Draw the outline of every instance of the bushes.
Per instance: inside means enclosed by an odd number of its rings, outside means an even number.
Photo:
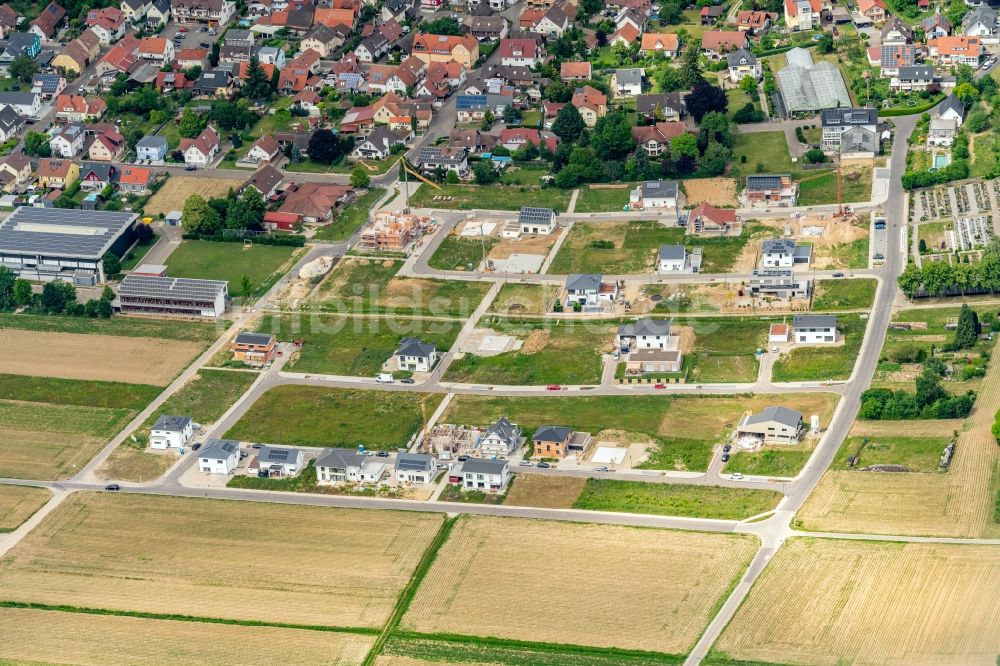
[[[999,445],[1000,443],[1000,410],[998,410],[997,414],[996,412],[994,423],[992,427],[992,433],[996,440]],[[1000,498],[998,498],[998,505],[1000,505]]]
[[[296,235],[261,235],[251,237],[252,242],[256,244],[278,246],[301,247],[305,245],[305,237]],[[191,233],[183,233],[182,238],[186,240],[201,240],[217,242],[227,242],[242,243],[245,238],[238,236],[206,235]]]

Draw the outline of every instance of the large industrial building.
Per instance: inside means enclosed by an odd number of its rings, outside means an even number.
[[[104,281],[102,259],[110,251],[122,258],[135,242],[136,214],[70,209],[19,207],[0,224],[0,264],[9,268],[18,276],[29,280],[46,281],[61,279],[79,286],[90,286]]]
[[[118,295],[119,307],[123,313],[180,315],[218,318],[224,314],[229,300],[227,281],[180,278],[130,274],[124,278],[119,288]]]
[[[787,114],[802,113],[811,113],[825,109],[851,106],[851,99],[840,70],[837,66],[825,61],[814,63],[808,51],[797,46],[786,53],[787,66],[776,73],[776,77]]]

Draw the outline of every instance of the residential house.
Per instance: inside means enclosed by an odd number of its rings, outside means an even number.
[[[727,53],[735,51],[742,48],[745,49],[749,46],[746,32],[734,31],[712,30],[703,34],[701,46],[703,54],[712,59],[718,59]]]
[[[320,57],[316,51],[307,50],[298,54],[295,58],[288,62],[285,68],[280,72],[278,84],[279,90],[290,92],[299,92],[310,86],[318,85],[319,80],[316,76],[319,69]]]
[[[167,24],[171,17],[171,4],[170,0],[153,0],[147,13],[146,22],[150,28],[157,29]]]
[[[359,43],[354,52],[359,61],[364,62],[374,62],[390,50],[390,42],[380,32],[374,32]]]
[[[556,214],[553,209],[527,206],[522,206],[519,211],[518,218],[518,223],[521,233],[525,235],[547,235],[552,233],[556,227]]]
[[[56,30],[66,16],[66,10],[54,2],[50,2],[30,24],[29,32],[35,33],[41,39],[47,41],[53,38],[56,34]]]
[[[629,48],[640,38],[641,34],[640,30],[631,23],[625,22],[621,27],[617,28],[608,41],[608,44],[613,47],[619,45]]]
[[[750,206],[757,207],[787,207],[796,205],[798,194],[798,184],[792,181],[790,174],[759,174],[746,177],[745,196]]]
[[[498,139],[498,144],[503,146],[512,151],[516,151],[528,144],[532,144],[540,148],[544,147],[549,151],[554,153],[558,145],[558,139],[555,135],[548,131],[542,132],[533,128],[506,128],[500,132]]]
[[[467,490],[477,490],[490,493],[502,493],[506,488],[510,479],[510,470],[509,463],[504,460],[492,460],[470,459],[462,463],[461,470],[461,486]]]
[[[0,109],[0,142],[6,142],[20,135],[24,128],[26,123],[26,119],[18,113],[10,106]]]
[[[894,45],[882,45],[881,49],[880,70],[882,78],[888,78],[897,76],[900,68],[912,66],[916,63],[917,49],[915,45],[911,44],[896,44]]]
[[[517,425],[510,422],[506,416],[502,416],[489,426],[478,442],[479,457],[504,460],[522,446],[525,440],[522,430]]]
[[[766,239],[762,241],[760,263],[762,268],[790,268],[797,264],[808,264],[811,254],[811,245],[803,244],[797,244],[794,240],[787,238],[780,238],[776,239]]]
[[[470,35],[456,36],[425,33],[415,33],[413,40],[411,54],[425,63],[455,61],[461,63],[467,70],[473,68],[479,58],[478,40]]]
[[[956,120],[960,124],[964,121],[965,105],[957,96],[952,93],[942,101],[938,108],[937,114],[940,118]]]
[[[148,135],[141,138],[137,143],[135,147],[137,160],[157,164],[161,163],[165,161],[168,149],[168,143],[166,138],[162,136]]]
[[[3,60],[8,63],[18,56],[25,56],[34,59],[41,53],[41,38],[36,34],[32,32],[11,32],[7,37],[8,42],[3,51]]]
[[[686,271],[689,267],[688,262],[688,253],[683,245],[660,245],[658,255],[657,271],[662,273],[666,272],[670,273]]]
[[[575,90],[570,103],[577,108],[584,121],[586,126],[592,128],[596,125],[598,119],[605,116],[607,112],[607,97],[603,93],[589,85],[585,85]]]
[[[85,140],[85,129],[83,125],[78,123],[68,123],[57,130],[50,138],[49,145],[52,155],[68,158],[74,157],[83,152]]]
[[[448,146],[456,149],[461,148],[466,150],[468,154],[478,154],[491,151],[495,147],[497,138],[495,135],[483,133],[478,130],[451,129]]]
[[[652,157],[657,157],[668,152],[670,140],[674,137],[689,131],[685,123],[681,122],[657,122],[652,125],[644,125],[636,126],[631,129],[632,136],[638,147],[642,148],[646,154]]]
[[[11,193],[18,192],[30,185],[33,179],[32,161],[23,153],[16,152],[0,159],[0,185],[5,193]]]
[[[203,167],[208,167],[220,149],[220,138],[218,134],[212,127],[208,125],[199,136],[193,139],[182,138],[180,142],[180,149],[184,156],[185,164]]]
[[[468,23],[471,35],[481,42],[486,41],[497,41],[505,38],[508,34],[508,21],[502,16],[474,16],[470,18]]]
[[[105,163],[89,162],[81,163],[80,174],[81,189],[87,192],[102,192],[107,185],[114,183],[116,176],[118,175],[117,168],[113,165]]]
[[[759,439],[765,444],[771,443],[794,444],[800,440],[805,430],[802,414],[789,408],[778,406],[773,406],[763,409],[759,414],[748,414],[742,418],[737,428],[737,437],[754,437]]]
[[[785,0],[783,5],[785,24],[790,31],[808,31],[820,24],[822,5],[821,0]]]
[[[616,347],[624,353],[639,349],[657,349],[661,350],[675,348],[677,344],[677,336],[671,336],[671,329],[672,321],[668,319],[657,319],[645,318],[619,326],[616,335]],[[682,270],[684,259],[682,255],[681,259],[682,265],[678,270]]]
[[[88,154],[89,158],[93,160],[108,162],[121,160],[128,148],[125,138],[113,128],[107,128],[96,133],[89,147]]]
[[[80,39],[75,39],[64,46],[61,52],[55,55],[51,63],[53,68],[68,75],[75,73],[71,78],[85,71],[90,61],[86,48],[82,44]]]
[[[457,118],[460,123],[477,122],[482,121],[487,111],[491,112],[498,118],[506,106],[513,106],[514,102],[512,94],[486,94],[484,95],[458,95],[456,99]]]
[[[321,24],[316,24],[307,31],[300,42],[300,48],[303,50],[312,50],[317,52],[321,58],[327,58],[344,42],[338,36],[336,31],[331,27]]]
[[[948,36],[934,39],[928,41],[928,54],[930,58],[943,65],[968,65],[974,68],[978,68],[980,59],[986,51],[979,37],[961,36]]]
[[[642,68],[630,68],[626,69],[617,69],[612,72],[610,79],[610,88],[612,97],[617,99],[637,96],[642,93],[642,80],[645,73]]]
[[[648,20],[648,14],[631,7],[623,7],[619,12],[615,20],[615,24],[616,30],[620,30],[624,25],[630,25],[640,34],[646,29]]]
[[[966,13],[962,20],[962,35],[969,37],[990,38],[996,34],[997,26],[997,11],[988,4],[982,3]]]
[[[174,46],[170,40],[160,37],[148,37],[140,40],[139,49],[139,57],[147,61],[155,63],[160,65],[169,63],[173,61],[175,53]]]
[[[346,7],[316,7],[313,19],[315,23],[325,25],[331,28],[335,28],[338,26],[343,26],[352,30],[357,19],[353,4]]]
[[[426,75],[423,82],[417,89],[416,97],[432,97],[442,100],[454,90],[463,85],[466,79],[466,74],[464,66],[456,62],[436,62],[427,67]]]
[[[139,40],[130,35],[126,35],[123,39],[113,46],[99,61],[96,67],[96,73],[100,76],[114,76],[120,73],[128,73],[133,69],[138,61]]]
[[[636,98],[636,110],[646,120],[676,122],[681,121],[687,112],[683,93],[675,92],[671,93],[640,94]]]
[[[229,98],[233,93],[233,78],[231,73],[224,69],[221,68],[213,70],[203,71],[192,87],[193,92],[198,96],[204,97],[225,98]]]
[[[151,449],[162,450],[170,448],[183,448],[193,436],[193,421],[189,416],[160,415],[151,428],[148,441]]]
[[[588,308],[599,306],[603,303],[613,303],[617,297],[618,293],[617,284],[603,282],[602,275],[596,274],[572,274],[567,277],[565,284],[568,305],[578,304],[583,307]]]
[[[259,192],[265,200],[271,199],[276,193],[284,181],[284,174],[268,162],[263,160],[260,167],[248,181],[241,187],[241,191],[249,187],[253,188]]]
[[[795,315],[793,319],[793,332],[795,344],[831,344],[837,341],[837,317],[833,315]]]
[[[961,126],[961,122],[951,117],[947,118],[936,116],[930,119],[928,128],[927,143],[928,147],[950,147],[953,143]]]
[[[737,84],[742,81],[744,77],[750,77],[757,81],[761,80],[762,74],[762,69],[757,59],[744,47],[726,55],[727,61],[729,78],[731,82]]]
[[[80,33],[79,37],[72,41],[83,47],[87,55],[88,61],[94,61],[100,54],[102,44],[100,38],[93,28],[89,28]]]
[[[935,83],[935,72],[933,67],[924,65],[916,65],[907,67],[900,67],[895,77],[890,80],[890,88],[899,91],[918,91],[927,90],[931,85]]]
[[[676,214],[679,202],[679,190],[677,181],[669,180],[659,180],[655,181],[646,181],[639,184],[630,194],[629,209],[634,210],[656,210]]]
[[[146,17],[146,15],[151,5],[151,0],[122,0],[119,8],[127,20],[132,23],[137,23]]]
[[[252,163],[256,165],[262,162],[274,162],[281,154],[281,149],[276,139],[270,135],[263,135],[249,149],[241,161]]]
[[[432,483],[437,471],[437,461],[431,454],[402,452],[397,454],[394,464],[394,472],[397,483],[404,484],[424,485]]]
[[[858,12],[863,16],[873,22],[879,23],[885,20],[888,14],[888,10],[884,0],[858,0],[857,4]]]
[[[85,122],[97,120],[106,112],[106,104],[102,98],[98,97],[87,98],[81,95],[69,94],[62,94],[57,96],[54,105],[55,117],[58,122]]]
[[[700,23],[705,26],[711,26],[716,24],[722,17],[725,11],[724,7],[720,5],[709,5],[711,6],[702,7],[699,13]]]
[[[908,25],[895,16],[890,16],[883,26],[881,33],[881,44],[908,44],[914,41],[913,29]]]
[[[171,0],[170,10],[175,20],[180,23],[202,22],[212,25],[224,26],[236,14],[236,3],[231,0]]]
[[[332,485],[343,483],[377,484],[383,480],[387,473],[387,466],[384,459],[366,455],[356,450],[340,448],[329,448],[324,450],[318,455],[314,464],[317,472],[317,485]]]
[[[533,32],[543,35],[550,38],[557,38],[561,36],[568,30],[571,25],[570,20],[564,12],[562,7],[558,5],[552,5],[544,14],[541,18],[534,26]]]
[[[592,65],[590,62],[562,61],[560,68],[560,79],[565,82],[567,81],[590,80],[592,77]]]
[[[168,93],[176,90],[193,89],[195,82],[187,79],[185,73],[173,70],[168,72],[161,71],[157,72],[153,85],[159,92]]]
[[[150,193],[150,187],[154,181],[153,173],[151,169],[144,167],[139,167],[126,165],[122,165],[119,175],[118,188],[122,193],[140,196]]]
[[[949,19],[937,12],[932,16],[921,21],[921,26],[924,31],[927,40],[950,35],[953,29],[953,25]]]
[[[331,184],[311,182],[299,183],[294,189],[285,192],[284,201],[278,212],[297,214],[303,223],[321,223],[330,219],[333,211],[348,195],[352,188],[348,185]]]
[[[217,474],[230,474],[234,472],[240,459],[240,448],[238,440],[209,439],[204,447],[198,453],[199,469],[202,473]]]
[[[423,342],[416,338],[405,337],[401,340],[399,348],[392,354],[395,362],[395,369],[400,371],[421,372],[430,372],[440,357],[435,345]]]
[[[868,108],[838,108],[824,110],[820,112],[822,131],[820,147],[826,152],[833,153],[845,158],[872,158],[879,151],[880,145],[878,130],[878,113],[876,109]]]
[[[674,33],[659,33],[647,32],[642,34],[640,52],[642,55],[661,54],[668,58],[674,58],[678,57],[680,50],[679,36]]]
[[[247,467],[247,473],[261,477],[284,477],[295,476],[304,467],[304,453],[298,448],[262,446],[257,450],[257,454]]]
[[[793,299],[808,299],[811,292],[811,284],[808,278],[796,275],[791,268],[779,269],[756,269],[751,272],[750,285],[750,294],[756,297],[767,296],[776,298]]]
[[[10,4],[5,2],[0,7],[0,38],[4,37],[8,34],[16,29],[20,18],[16,10],[10,6]]]
[[[543,45],[533,38],[519,39],[508,39],[501,40],[499,47],[499,55],[501,64],[507,66],[518,66],[531,67],[540,64],[547,56]]]
[[[356,143],[350,155],[351,160],[380,160],[388,158],[392,153],[392,148],[397,145],[405,145],[413,136],[412,131],[403,129],[393,130],[383,125],[379,125],[364,139]]]
[[[562,426],[543,425],[536,430],[532,437],[533,447],[532,458],[538,459],[540,458],[561,460],[572,454],[579,456],[585,453],[591,442],[591,437],[589,433],[573,431],[570,427]]]
[[[101,45],[108,46],[124,37],[126,20],[125,14],[116,7],[107,7],[102,9],[92,9],[88,11],[86,22],[89,27],[99,38]]]
[[[738,12],[736,16],[736,24],[737,30],[755,36],[761,35],[767,32],[776,18],[776,14],[761,10],[743,10]]]
[[[717,208],[706,202],[702,202],[688,213],[688,220],[687,233],[692,235],[709,236],[721,236],[741,233],[742,229],[736,211],[732,209],[725,209]]]

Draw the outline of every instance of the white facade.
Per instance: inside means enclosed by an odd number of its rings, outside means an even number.
[[[191,145],[184,153],[184,160],[186,164],[204,167],[208,166],[218,151],[218,147],[214,146],[209,150],[209,154],[205,155],[197,146]]]
[[[236,468],[239,460],[240,450],[238,442],[230,440],[210,440],[208,446],[199,453],[199,468],[201,472],[212,474],[231,474]]]
[[[794,341],[799,344],[834,344],[837,340],[836,317],[831,315],[818,315],[814,316],[795,316],[793,328],[794,334]]]
[[[462,469],[462,487],[467,490],[478,490],[486,492],[502,492],[508,486],[510,475],[509,464],[505,461],[469,460],[464,463]]]
[[[193,435],[193,424],[190,418],[166,417],[161,417],[154,425],[150,432],[149,441],[150,448],[160,450],[171,448],[183,448]]]

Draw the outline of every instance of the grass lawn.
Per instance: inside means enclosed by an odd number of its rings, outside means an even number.
[[[504,283],[490,307],[490,311],[504,315],[531,314],[543,314],[549,311],[559,291],[559,287],[555,285]]]
[[[195,240],[184,240],[169,256],[169,272],[172,277],[229,280],[229,292],[231,296],[254,296],[265,292],[290,266],[290,261],[297,248],[256,244],[248,248],[239,243],[218,242]],[[250,293],[243,293],[242,276],[249,277],[251,286]]]
[[[0,328],[84,334],[97,334],[113,336],[162,338],[166,339],[205,342],[213,341],[218,337],[219,331],[214,324],[203,322],[167,320],[117,316],[110,319],[96,319],[50,315],[41,315],[0,313]]]
[[[278,443],[290,445],[344,447],[353,448],[361,444],[370,449],[388,450],[403,446],[426,422],[442,399],[442,394],[332,389],[318,387],[286,385],[274,388],[265,393],[225,436],[243,441]],[[295,418],[288,418],[288,414],[296,414]]]
[[[792,171],[792,162],[784,132],[780,131],[737,134],[733,142],[733,177],[742,177],[756,173],[788,173]],[[745,155],[746,161],[742,161]]]
[[[556,275],[591,272],[616,275],[649,273],[654,270],[660,244],[684,244],[684,230],[675,226],[669,227],[657,221],[641,221],[637,222],[590,222],[574,224],[551,264],[547,272]],[[612,242],[613,248],[599,247],[604,242]]]
[[[754,355],[756,350],[765,346],[769,321],[757,318],[726,317],[675,321],[675,323],[691,326],[695,333],[695,340],[691,355],[696,358],[690,381],[707,383],[752,382],[757,378],[758,364]]]
[[[0,374],[0,399],[101,408],[141,410],[162,391],[162,387],[118,382],[77,380],[58,378]]]
[[[850,436],[844,440],[831,465],[831,469],[840,470],[849,470],[848,459],[856,455],[860,455],[855,470],[876,465],[900,465],[914,472],[937,472],[940,459],[951,438],[933,437],[920,437],[908,435],[899,436],[874,436],[870,437]]]
[[[431,257],[428,263],[431,268],[442,270],[476,270],[483,260],[484,254],[488,255],[493,245],[498,241],[494,238],[467,238],[454,234],[449,234],[442,241]]]
[[[542,113],[539,111],[527,111],[522,114],[521,125],[523,127],[537,127],[542,121]]]
[[[399,346],[400,340],[405,337],[416,337],[427,343],[435,344],[439,352],[449,350],[462,326],[462,321],[429,321],[405,319],[338,317],[334,315],[311,314],[310,315],[266,315],[257,330],[271,332],[283,339],[302,338],[305,343],[286,368],[298,372],[373,377],[381,371],[382,366]]]
[[[783,353],[774,364],[772,371],[772,380],[777,382],[802,381],[842,380],[850,377],[860,348],[867,322],[856,315],[839,315],[838,320],[838,334],[844,338],[844,343],[833,346],[818,345],[793,348],[790,352]]]
[[[877,288],[877,280],[864,278],[866,279],[847,279],[821,280],[816,282],[812,306],[813,311],[828,311],[858,309],[871,309]]]
[[[354,202],[339,212],[330,224],[318,227],[312,240],[319,241],[341,241],[350,238],[357,229],[368,220],[369,212],[375,204],[385,193],[384,188],[372,187],[367,192]]]
[[[827,204],[833,204],[837,202],[837,178],[835,170],[825,170],[804,173],[799,181],[800,189],[798,205],[803,206]],[[872,177],[873,170],[871,166],[864,166],[859,168],[845,169],[842,178],[842,199],[844,203],[855,202],[866,202],[871,199]]]
[[[597,384],[601,377],[601,351],[610,351],[611,334],[615,327],[612,323],[589,322],[585,324],[564,320],[550,321],[530,321],[489,317],[481,321],[480,325],[525,340],[522,349],[487,357],[466,354],[452,363],[446,374],[447,381],[508,385],[583,384]]]
[[[160,130],[159,135],[167,139],[168,147],[169,150],[173,150],[178,148],[181,139],[178,125],[171,121],[164,124]]]
[[[827,250],[830,255],[830,261],[825,267],[817,266],[822,269],[849,268],[856,269],[868,268],[869,246],[869,237],[863,237],[849,243],[843,243],[830,246]]]
[[[735,451],[724,467],[726,473],[738,472],[749,475],[766,476],[794,477],[799,473],[810,457],[812,450],[804,450],[800,447],[768,448],[755,452]]]
[[[803,129],[803,134],[806,139],[806,142],[810,145],[817,145],[820,143],[822,136],[822,127],[815,127],[810,129]]]
[[[614,188],[601,188],[585,185],[580,187],[574,212],[578,213],[589,212],[614,212],[621,211],[629,204],[630,187]]]
[[[411,197],[410,202],[413,207],[466,210],[477,209],[518,211],[522,206],[531,206],[551,208],[557,212],[565,212],[571,196],[571,190],[525,186],[514,186],[492,185],[487,187],[461,184],[442,184],[438,190],[426,185],[421,185]]]
[[[500,182],[505,185],[529,185],[538,186],[540,183],[540,178],[549,172],[546,168],[530,167],[522,167],[518,168],[508,168],[501,175]]]
[[[776,507],[781,498],[781,493],[772,491],[716,487],[690,486],[598,479],[588,479],[581,494],[572,507],[577,509],[736,520],[744,519],[770,510]]]
[[[970,176],[974,178],[983,178],[987,177],[992,173],[996,166],[996,155],[994,151],[995,141],[995,135],[992,131],[973,136],[972,152],[975,156],[970,167]]]
[[[155,244],[159,237],[154,236],[147,244],[138,244],[126,253],[121,262],[121,269],[123,272],[132,270],[141,263],[144,257]]]
[[[923,223],[918,226],[918,239],[924,240],[928,253],[933,252],[941,251],[944,243],[945,235],[945,231],[953,226],[950,222],[939,221]]]
[[[755,89],[753,94],[748,95],[738,88],[733,88],[726,91],[728,103],[728,115],[731,119],[735,113],[744,107],[749,102],[754,108],[759,110],[760,106],[759,97]]]

